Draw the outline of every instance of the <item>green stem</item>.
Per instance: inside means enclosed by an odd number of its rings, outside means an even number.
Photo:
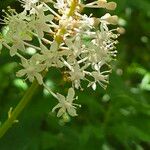
[[[26,92],[25,94],[14,110],[12,112],[10,116],[9,118],[8,116],[8,118],[0,128],[0,138],[2,137],[13,124],[16,120],[18,116],[22,111],[25,107],[30,101],[34,93],[35,93],[39,86],[37,82],[38,81],[34,81],[30,87]]]

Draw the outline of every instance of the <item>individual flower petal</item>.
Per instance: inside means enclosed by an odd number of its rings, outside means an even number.
[[[66,101],[69,101],[67,102],[72,103],[74,99],[75,93],[74,89],[73,88],[69,88],[67,98],[66,96]]]
[[[24,69],[20,70],[16,73],[17,78],[18,77],[21,77],[25,75],[26,74],[26,70]]]
[[[57,97],[60,103],[64,104],[65,102],[65,97],[62,95],[58,93],[57,92]]]
[[[37,73],[35,73],[35,76],[39,84],[42,85],[43,81],[43,78],[41,74]]]
[[[58,43],[55,41],[51,44],[50,51],[57,51],[58,49]]]
[[[66,111],[65,112],[64,108],[61,108],[58,110],[57,117],[61,117]]]
[[[67,110],[69,115],[75,117],[73,116],[77,116],[76,109],[73,107],[69,107]]]

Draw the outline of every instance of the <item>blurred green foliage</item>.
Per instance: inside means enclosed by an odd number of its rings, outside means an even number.
[[[114,64],[114,71],[110,77],[110,83],[107,90],[105,91],[99,87],[94,93],[91,89],[87,89],[84,91],[78,91],[79,98],[78,103],[82,103],[82,108],[78,110],[79,117],[71,118],[68,116],[64,116],[64,118],[60,119],[50,112],[56,101],[44,90],[42,88],[37,92],[32,101],[23,112],[18,119],[20,123],[14,123],[14,125],[0,141],[0,150],[149,150],[150,148],[150,53],[150,4],[150,0],[115,0],[118,5],[117,11],[111,13],[117,14],[120,18],[119,24],[125,28],[126,32],[120,38],[120,43],[118,46],[118,53],[117,60]],[[19,100],[23,95],[29,84],[24,83],[22,79],[16,79],[15,73],[18,68],[17,63],[14,62],[14,58],[10,58],[6,49],[3,49],[0,58],[0,123],[3,123],[6,118],[10,107],[15,107]],[[53,89],[61,92],[62,93],[66,93],[67,87],[63,78],[63,74],[56,70],[52,70],[47,74],[48,81],[46,81]],[[13,7],[20,9],[14,0],[0,0],[0,10],[10,5]],[[98,9],[93,15],[98,15],[102,13]]]

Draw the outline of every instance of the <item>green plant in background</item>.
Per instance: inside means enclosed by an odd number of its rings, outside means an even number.
[[[36,150],[52,150],[65,149],[72,150],[76,149],[83,150],[118,150],[122,149],[129,150],[150,150],[150,121],[149,86],[149,70],[150,66],[149,59],[149,18],[149,9],[150,5],[149,0],[136,0],[136,4],[134,0],[116,0],[118,7],[114,13],[119,16],[119,24],[124,26],[126,31],[124,35],[120,37],[120,43],[118,47],[119,51],[118,61],[113,66],[114,70],[110,77],[110,83],[106,91],[102,90],[98,85],[94,92],[89,88],[83,91],[77,90],[76,93],[79,97],[80,103],[83,106],[78,111],[79,116],[75,118],[71,118],[66,114],[60,119],[55,117],[55,115],[49,111],[57,104],[54,98],[44,89],[40,88],[27,108],[23,111],[18,123],[14,123],[9,131],[0,141],[0,149],[5,150],[9,149],[16,150],[29,149]],[[8,56],[8,51],[3,48],[0,61],[0,90],[0,105],[1,123],[7,118],[7,113],[10,108],[10,106],[14,108],[19,101],[18,101],[23,95],[29,84],[24,82],[20,79],[16,79],[14,73],[19,70],[17,63],[12,63],[14,60],[19,61],[16,57],[10,58]],[[45,84],[53,90],[51,91],[60,91],[60,93],[67,93],[70,82],[68,80],[66,71],[61,73],[53,68],[52,67],[45,77]],[[94,17],[98,17],[102,13],[101,9],[88,9],[84,11],[88,14],[92,12]],[[28,52],[33,53],[34,49],[27,49]],[[86,82],[82,82],[82,87],[86,87]],[[84,38],[87,43],[90,39],[88,38]],[[19,6],[16,10],[20,10]],[[7,0],[6,3],[10,3]],[[14,5],[12,1],[12,6]]]

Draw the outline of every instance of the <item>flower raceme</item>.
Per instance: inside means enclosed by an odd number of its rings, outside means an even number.
[[[5,12],[5,17],[2,22],[2,23],[6,25],[8,29],[7,33],[0,36],[0,43],[9,50],[11,56],[18,56],[21,60],[21,65],[23,68],[16,73],[17,77],[25,76],[30,82],[37,80],[39,84],[44,86],[59,102],[53,109],[52,112],[59,108],[57,115],[59,117],[67,113],[71,116],[76,116],[76,106],[80,106],[73,103],[75,94],[75,89],[83,89],[81,83],[83,81],[87,82],[87,87],[92,87],[93,91],[96,89],[97,83],[105,89],[108,82],[108,77],[111,70],[111,62],[115,57],[117,52],[115,46],[118,42],[117,39],[119,35],[118,32],[119,28],[109,30],[109,25],[116,25],[118,21],[118,17],[116,15],[112,16],[108,13],[98,18],[94,17],[92,14],[88,15],[81,13],[84,8],[88,9],[93,8],[113,10],[117,7],[115,2],[107,2],[107,0],[100,0],[85,4],[80,0],[19,0],[24,9],[22,13],[18,13],[13,9],[9,8],[7,12]],[[51,67],[60,68],[65,70],[67,77],[71,82],[71,86],[68,91],[68,94],[66,98],[62,95],[58,93],[55,93],[44,83],[42,73],[44,70],[48,71]],[[31,56],[27,54],[27,48],[32,47],[36,52]]]

